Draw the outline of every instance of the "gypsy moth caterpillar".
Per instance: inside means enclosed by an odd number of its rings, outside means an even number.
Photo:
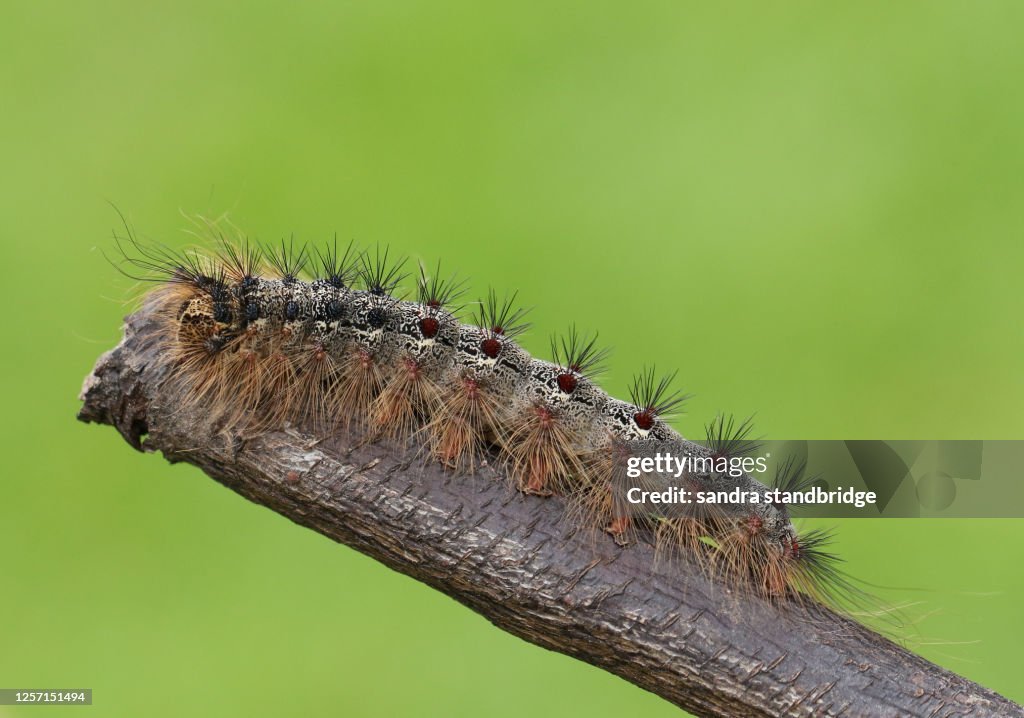
[[[686,554],[733,585],[744,586],[768,598],[810,596],[836,605],[855,591],[827,549],[828,535],[818,532],[799,537],[785,505],[773,503],[684,507],[626,500],[628,489],[639,481],[625,472],[626,458],[654,446],[668,446],[679,456],[732,458],[755,451],[750,422],[719,416],[707,426],[707,447],[684,439],[667,422],[688,397],[672,387],[675,374],[661,375],[648,366],[633,379],[627,402],[607,395],[595,381],[608,352],[598,347],[596,335],[581,335],[573,325],[565,337],[552,339],[552,362],[530,356],[515,340],[529,327],[515,293],[501,296],[492,288],[478,305],[473,324],[457,319],[464,283],[420,268],[414,301],[399,296],[405,262],[379,245],[372,250],[300,247],[292,240],[264,249],[243,239],[218,234],[211,252],[182,252],[140,242],[126,223],[127,235],[116,242],[129,275],[158,283],[145,299],[159,317],[169,375],[167,391],[177,404],[198,407],[222,432],[257,431],[290,422],[308,424],[315,432],[356,431],[401,442],[420,439],[435,459],[454,471],[468,472],[493,455],[502,463],[510,484],[524,493],[565,496],[571,519],[610,534],[621,544],[647,536],[663,556]],[[725,487],[757,492],[769,489],[747,473],[690,470],[675,478],[693,490]],[[776,479],[786,486],[804,485],[797,466],[787,466]],[[665,488],[656,474],[639,479],[652,492]]]

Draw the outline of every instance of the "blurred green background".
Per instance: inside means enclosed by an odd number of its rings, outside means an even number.
[[[181,212],[229,215],[256,237],[379,241],[471,276],[474,288],[516,288],[534,309],[527,348],[544,353],[549,335],[576,321],[616,349],[606,386],[619,394],[642,363],[679,368],[682,387],[697,394],[677,426],[693,436],[716,411],[757,412],[761,433],[780,438],[1021,438],[1024,433],[1021,323],[1024,211],[1024,50],[1020,2],[811,3],[547,2],[246,3],[5,2],[0,25],[2,287],[8,336],[2,356],[4,477],[0,485],[1,684],[6,687],[93,687],[96,715],[345,716],[679,715],[673,707],[613,676],[507,636],[455,602],[232,494],[192,469],[133,452],[112,429],[76,423],[78,387],[98,355],[116,342],[131,287],[100,256],[118,220],[108,200],[126,211],[143,234],[176,244],[189,242]],[[844,522],[838,547],[853,574],[873,582],[919,589],[882,593],[925,616],[909,636],[922,655],[1019,700],[1023,521],[864,521]],[[0,709],[0,716],[64,709]]]

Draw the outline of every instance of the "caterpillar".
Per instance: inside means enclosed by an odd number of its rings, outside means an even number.
[[[598,384],[609,351],[598,346],[596,334],[585,334],[571,324],[565,336],[551,339],[551,360],[533,357],[516,341],[529,327],[517,296],[490,289],[464,322],[466,281],[420,264],[414,275],[415,293],[409,298],[400,290],[409,277],[407,260],[378,245],[369,251],[333,242],[320,247],[296,246],[293,240],[266,247],[207,222],[209,249],[181,251],[140,239],[122,216],[125,231],[114,235],[119,257],[112,263],[132,279],[155,283],[142,300],[160,324],[161,359],[169,368],[162,390],[172,406],[200,410],[213,427],[227,434],[264,431],[299,423],[322,435],[341,431],[418,447],[426,457],[456,475],[469,475],[482,463],[498,461],[511,489],[527,494],[564,499],[568,520],[607,534],[623,546],[642,539],[654,543],[656,556],[671,560],[683,556],[721,579],[773,601],[803,605],[807,599],[841,609],[863,595],[838,566],[829,531],[798,532],[785,504],[659,504],[626,500],[630,486],[658,492],[668,486],[659,474],[632,479],[625,470],[627,459],[659,448],[677,456],[717,460],[747,456],[757,449],[750,422],[720,415],[707,425],[703,443],[685,439],[669,423],[689,397],[674,389],[675,373],[660,374],[652,365],[635,376],[627,400],[610,396]],[[766,491],[770,488],[748,473],[689,470],[674,482],[693,489]],[[811,483],[802,464],[787,460],[775,471],[774,488],[796,492]]]

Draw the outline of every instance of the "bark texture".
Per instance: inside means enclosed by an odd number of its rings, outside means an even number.
[[[113,425],[136,450],[161,451],[170,462],[187,461],[239,494],[446,593],[516,636],[603,668],[699,716],[918,716],[932,718],[952,716],[1024,716],[1020,705],[933,664],[849,620],[821,608],[810,616],[726,589],[685,564],[657,565],[650,545],[621,548],[604,535],[572,530],[563,518],[561,501],[516,495],[490,466],[471,476],[454,477],[410,452],[379,444],[332,439],[319,441],[300,431],[281,431],[230,439],[202,429],[204,417],[167,407],[161,397],[151,319],[141,312],[126,319],[125,340],[101,357],[83,386],[80,420]]]

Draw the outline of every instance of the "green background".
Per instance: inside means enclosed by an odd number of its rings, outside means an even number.
[[[133,287],[104,261],[119,205],[145,235],[176,244],[189,242],[181,212],[229,215],[255,237],[379,241],[471,276],[475,290],[516,288],[534,309],[527,347],[543,354],[550,334],[575,321],[615,348],[606,386],[619,395],[643,363],[679,368],[682,387],[697,394],[677,426],[693,436],[716,411],[757,412],[762,434],[795,438],[1020,438],[1024,435],[1020,272],[1024,205],[1023,5],[1019,2],[793,3],[569,2],[463,3],[436,0],[403,3],[5,2],[0,27],[3,350],[3,475],[0,490],[0,685],[94,687],[97,716],[453,715],[679,715],[670,705],[608,674],[512,638],[453,601],[228,492],[193,469],[132,452],[112,429],[76,423],[78,387],[100,352],[115,344]],[[922,619],[907,636],[924,656],[1020,700],[1022,521],[864,520],[842,523],[839,549],[856,577],[915,590],[882,592],[887,600],[913,600]]]

